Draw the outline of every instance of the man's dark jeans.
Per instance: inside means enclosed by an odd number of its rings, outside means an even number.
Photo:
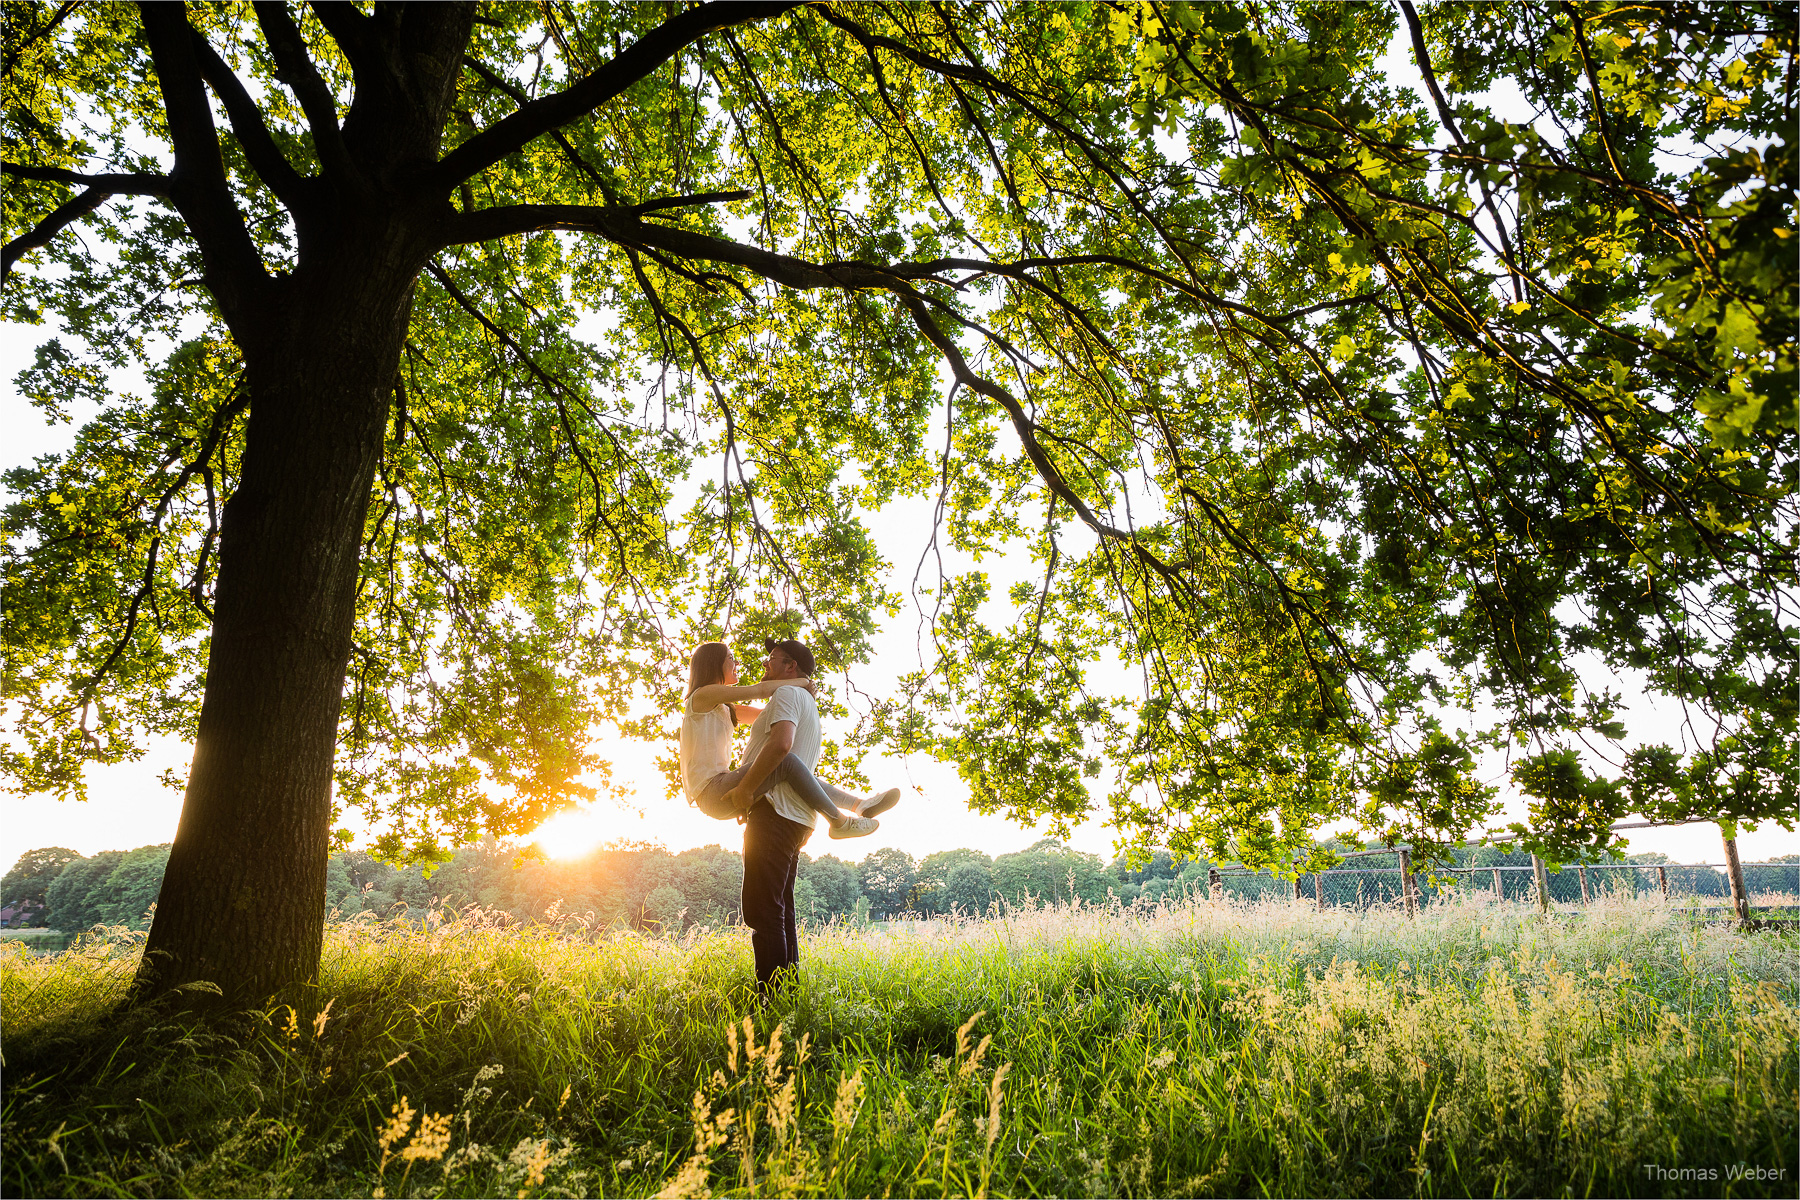
[[[759,994],[767,996],[776,974],[796,969],[799,959],[794,906],[794,892],[799,855],[813,828],[779,816],[766,800],[760,800],[747,812],[743,856],[742,917],[751,932]]]

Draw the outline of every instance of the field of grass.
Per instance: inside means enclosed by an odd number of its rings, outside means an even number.
[[[116,1012],[136,957],[129,938],[43,957],[0,944],[5,1066],[2,1185],[9,1195],[1546,1195],[1794,1195],[1797,1182],[1800,938],[1693,926],[1659,901],[1609,900],[1544,922],[1529,906],[1448,902],[1419,914],[1192,902],[1146,909],[1040,908],[982,921],[805,933],[798,984],[765,1011],[752,1003],[749,945],[742,930],[691,931],[679,941],[589,931],[576,922],[518,930],[467,918],[422,931],[358,923],[331,929],[318,991],[250,1020],[220,1021]]]

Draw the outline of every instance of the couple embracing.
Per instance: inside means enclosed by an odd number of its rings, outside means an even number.
[[[899,802],[899,788],[861,797],[820,781],[814,773],[821,745],[812,651],[792,639],[765,643],[768,655],[762,682],[740,686],[737,661],[725,642],[704,642],[692,654],[680,736],[681,781],[689,802],[714,818],[744,821],[742,914],[752,939],[759,994],[766,997],[777,974],[794,970],[799,960],[793,894],[801,848],[812,834],[818,815],[827,818],[833,839],[866,836],[878,827],[876,816]],[[740,765],[731,766],[732,733],[736,725],[750,722],[749,738]],[[761,710],[744,702],[766,700]]]

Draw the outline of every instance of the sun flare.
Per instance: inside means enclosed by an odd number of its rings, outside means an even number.
[[[628,813],[602,813],[593,805],[561,812],[543,823],[532,833],[532,841],[548,856],[554,858],[574,858],[583,856],[614,835],[607,827],[612,822],[607,819],[632,820]]]
[[[666,778],[656,764],[658,747],[621,739],[610,745],[611,784],[623,793],[623,802],[606,797],[559,813],[541,823],[530,838],[548,858],[571,859],[585,856],[606,843],[616,841],[657,843],[677,851],[686,847],[731,841],[737,827],[709,819],[687,805],[679,796],[671,796]],[[586,779],[590,785],[601,781]]]

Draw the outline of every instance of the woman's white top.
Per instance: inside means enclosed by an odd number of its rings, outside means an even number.
[[[691,698],[684,704],[680,736],[680,762],[682,786],[689,801],[695,800],[708,782],[717,775],[729,769],[733,724],[730,705],[724,703],[706,710],[694,709]]]

